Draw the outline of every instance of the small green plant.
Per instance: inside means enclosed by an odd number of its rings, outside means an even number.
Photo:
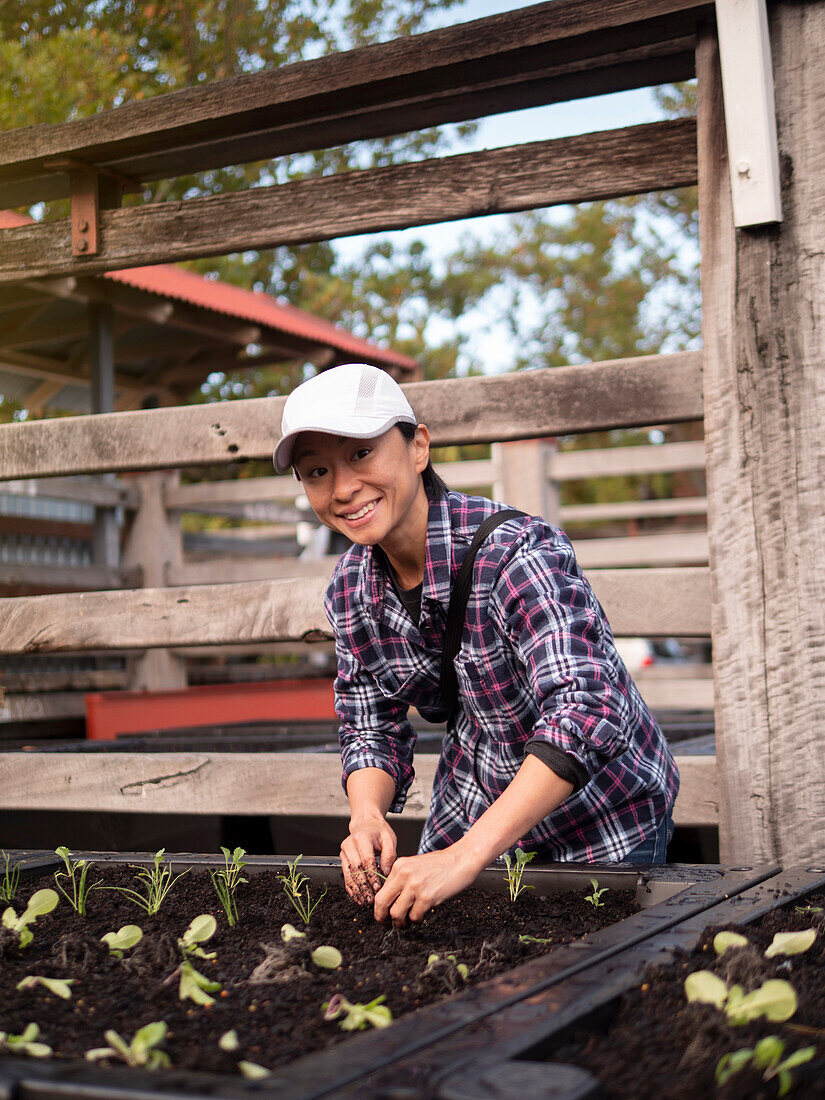
[[[434,966],[440,962],[447,962],[452,966],[459,977],[465,982],[469,979],[469,969],[466,964],[457,962],[456,956],[452,954],[441,956],[437,953],[432,953],[428,957],[426,970]]]
[[[14,1035],[4,1031],[0,1031],[0,1051],[7,1051],[11,1053],[20,1053],[39,1058],[50,1057],[53,1049],[46,1044],[37,1041],[40,1036],[39,1026],[34,1023],[29,1023],[20,1035]]]
[[[103,1035],[110,1046],[97,1048],[86,1051],[85,1058],[90,1061],[112,1058],[117,1058],[132,1067],[142,1067],[150,1069],[166,1068],[170,1066],[170,1059],[167,1053],[157,1048],[167,1034],[167,1025],[162,1020],[148,1024],[136,1031],[131,1043],[127,1043],[115,1030],[107,1030]]]
[[[526,934],[520,934],[518,938],[520,944],[546,944],[554,942],[553,938],[542,938],[536,937]]]
[[[55,872],[54,879],[58,890],[62,893],[78,916],[86,916],[88,896],[94,889],[100,887],[100,882],[87,884],[87,876],[93,864],[85,860],[71,861],[69,849],[62,845],[55,850],[55,854],[64,859],[65,871]],[[61,880],[67,880],[70,884],[71,893],[62,885]]]
[[[16,988],[19,991],[36,988],[39,984],[48,991],[62,999],[69,1000],[72,995],[71,986],[75,983],[75,979],[57,979],[34,975],[27,975],[17,983]]]
[[[215,953],[206,953],[199,944],[206,942],[215,932],[217,925],[215,918],[209,914],[203,914],[194,918],[177,942],[184,956],[183,960],[164,981],[163,985],[168,985],[179,977],[179,1000],[189,999],[200,1005],[212,1005],[215,999],[209,995],[221,989],[221,984],[210,979],[195,969],[190,959],[191,955],[209,960],[215,958]]]
[[[245,1079],[252,1080],[260,1080],[271,1076],[271,1071],[260,1065],[249,1061],[242,1060],[238,1062],[238,1068],[241,1074]]]
[[[755,1069],[763,1071],[763,1079],[766,1083],[775,1077],[778,1078],[778,1096],[782,1097],[789,1092],[793,1084],[793,1078],[790,1071],[808,1062],[815,1056],[816,1050],[814,1045],[796,1051],[783,1060],[785,1044],[778,1036],[766,1036],[757,1043],[753,1049],[745,1048],[725,1054],[717,1064],[715,1072],[716,1083],[720,1087],[727,1083],[734,1075],[751,1063]]]
[[[287,861],[287,874],[277,876],[282,883],[285,893],[303,921],[308,925],[311,917],[328,890],[325,886],[323,893],[312,903],[309,888],[309,880],[300,870],[298,866],[302,856],[298,854],[293,861]]]
[[[589,902],[594,908],[604,907],[604,903],[600,898],[609,888],[603,888],[599,889],[598,882],[595,878],[591,878],[590,881],[592,889],[592,893],[585,896],[585,900]]]
[[[746,994],[740,985],[734,985],[729,988],[721,978],[709,971],[703,970],[689,974],[684,983],[687,1001],[710,1004],[725,1012],[729,1023],[735,1027],[762,1018],[774,1022],[783,1022],[791,1018],[797,1009],[797,999],[795,991],[788,982],[777,979],[770,979],[757,989]]]
[[[312,950],[311,955],[312,962],[317,966],[324,969],[337,969],[341,966],[343,959],[340,951],[333,946],[327,945],[322,945]]]
[[[795,906],[795,912],[805,915],[823,911],[823,907],[810,905],[804,906]]]
[[[163,859],[165,848],[154,854],[152,869],[131,865],[137,872],[137,877],[144,885],[144,893],[124,887],[110,887],[128,898],[150,915],[157,914],[164,899],[178,880],[188,873],[188,869],[173,877],[171,868]]]
[[[508,884],[510,900],[514,902],[522,892],[534,889],[533,886],[523,884],[523,877],[526,865],[538,855],[535,851],[529,853],[517,848],[515,852],[515,861],[511,860],[509,853],[504,853],[503,858],[507,869],[506,880]]]
[[[237,1031],[235,1029],[231,1029],[220,1036],[218,1043],[220,1049],[228,1053],[233,1053],[239,1050],[240,1043]]]
[[[19,865],[12,865],[8,854],[4,849],[2,852],[2,858],[4,865],[3,875],[0,879],[0,900],[9,903],[14,899],[19,885],[20,873],[20,869]]]
[[[210,994],[221,990],[221,984],[208,978],[194,968],[190,962],[184,961],[177,970],[180,978],[179,987],[179,1000],[189,999],[198,1004],[206,1006],[213,1004],[215,1000]]]
[[[178,941],[178,945],[185,955],[191,955],[206,959],[213,959],[217,956],[215,952],[207,953],[199,946],[213,936],[217,928],[217,922],[212,914],[201,914],[193,919]]]
[[[24,912],[18,917],[14,909],[10,906],[2,913],[2,925],[11,932],[18,935],[18,943],[21,948],[26,946],[33,940],[33,932],[28,926],[34,924],[37,918],[50,912],[55,908],[59,900],[58,894],[54,890],[48,889],[42,889],[35,892],[30,899]]]
[[[380,995],[367,1004],[351,1003],[339,992],[322,1005],[325,1020],[331,1021],[341,1018],[340,1026],[342,1030],[362,1030],[368,1027],[383,1028],[392,1024],[392,1016],[389,1008],[383,1004],[386,996]]]
[[[124,958],[124,952],[135,946],[142,938],[143,934],[141,928],[136,925],[124,925],[116,932],[112,931],[102,935],[101,940],[106,943],[112,956],[118,958]]]
[[[225,868],[210,874],[216,892],[226,915],[230,927],[234,927],[238,922],[238,914],[235,893],[239,885],[248,882],[247,878],[241,877],[241,871],[248,864],[243,858],[246,854],[244,849],[237,846],[230,855],[229,849],[221,846],[221,850],[224,856]]]

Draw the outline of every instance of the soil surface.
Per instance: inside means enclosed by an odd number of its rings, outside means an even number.
[[[63,897],[55,910],[36,921],[32,943],[20,950],[15,939],[0,936],[0,1031],[18,1035],[33,1021],[57,1059],[80,1059],[88,1049],[106,1046],[104,1030],[113,1029],[129,1042],[137,1029],[152,1021],[165,1021],[169,1030],[163,1046],[174,1067],[236,1075],[239,1059],[272,1068],[347,1037],[337,1021],[324,1021],[321,1005],[337,992],[362,1005],[383,994],[394,1018],[428,1003],[459,993],[466,983],[447,954],[468,968],[470,985],[629,915],[638,908],[629,892],[607,891],[602,895],[603,907],[595,909],[580,892],[541,898],[525,892],[512,904],[507,895],[471,890],[433,910],[420,925],[398,931],[376,924],[370,911],[358,908],[341,887],[331,886],[306,927],[286,896],[275,871],[256,872],[236,893],[240,922],[230,928],[207,871],[193,869],[175,884],[157,915],[149,916],[118,891],[99,889],[90,894],[87,917],[77,916]],[[164,985],[183,957],[176,942],[194,917],[209,912],[217,919],[217,931],[203,949],[216,952],[215,960],[193,959],[196,970],[222,985],[210,1007],[179,1000],[177,978]],[[112,957],[100,936],[132,923],[142,927],[144,939],[121,959]],[[74,980],[71,1000],[63,1000],[40,987],[18,992],[16,984],[27,974]],[[105,885],[139,888],[133,868],[96,865],[88,877]],[[335,945],[344,957],[340,969],[320,969],[309,959],[310,949],[325,944]],[[55,886],[52,873],[23,881],[12,905],[19,915],[36,889]],[[237,1031],[241,1045],[234,1054],[221,1051],[217,1040],[232,1028]],[[284,945],[280,930],[286,922],[306,931],[306,937]],[[521,933],[551,940],[550,944],[522,944]],[[431,954],[441,955],[438,965],[427,967]],[[313,900],[324,889],[311,887]]]
[[[747,1065],[719,1088],[715,1082],[715,1068],[724,1054],[755,1046],[764,1036],[778,1036],[784,1044],[783,1060],[799,1049],[816,1046],[813,1060],[792,1070],[789,1095],[810,1098],[825,1098],[825,894],[820,893],[772,913],[751,925],[726,924],[708,928],[694,952],[680,953],[671,964],[648,970],[639,986],[624,996],[612,1021],[599,1033],[575,1028],[551,1049],[551,1060],[579,1065],[599,1077],[605,1097],[618,1100],[696,1100],[707,1097],[734,1100],[744,1097],[755,1100],[781,1095],[777,1076],[765,1081],[763,1072]],[[686,975],[698,970],[711,970],[729,985],[739,983],[747,994],[769,979],[783,979],[792,985],[798,997],[798,1009],[786,1023],[760,1021],[738,1026],[729,1025],[723,1012],[710,1005],[687,1002],[684,987]],[[817,931],[816,941],[804,954],[766,958],[763,954],[777,932],[799,931],[814,927]],[[722,929],[738,932],[749,940],[749,946],[730,950],[717,958],[712,939]]]

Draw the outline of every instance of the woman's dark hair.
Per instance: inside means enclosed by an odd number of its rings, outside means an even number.
[[[448,486],[435,470],[430,459],[422,474],[422,480],[429,499],[438,500],[447,494]],[[415,439],[416,426],[406,422],[397,422],[396,426],[406,441],[410,443]]]

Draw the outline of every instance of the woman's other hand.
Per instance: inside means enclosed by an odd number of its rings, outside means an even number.
[[[464,849],[460,841],[449,848],[410,857],[396,859],[390,874],[374,897],[374,914],[377,921],[384,923],[391,919],[394,927],[403,927],[409,922],[420,922],[428,910],[460,892],[472,884],[484,866],[471,853]]]
[[[343,842],[340,852],[346,890],[359,905],[370,905],[396,861],[397,843],[395,833],[382,814],[351,820],[349,836]]]

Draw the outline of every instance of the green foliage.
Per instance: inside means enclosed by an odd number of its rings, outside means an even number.
[[[33,925],[37,918],[50,912],[55,908],[59,900],[58,894],[50,889],[42,889],[35,892],[31,897],[25,909],[19,917],[10,905],[2,914],[2,926],[18,936],[18,943],[21,948],[26,946],[33,940],[33,933],[29,925]]]
[[[767,1082],[774,1078],[778,1078],[778,1096],[785,1096],[790,1090],[793,1084],[791,1070],[812,1060],[816,1053],[815,1045],[797,1050],[783,1060],[785,1044],[778,1036],[766,1036],[757,1043],[754,1048],[744,1048],[724,1055],[718,1062],[715,1072],[715,1079],[718,1086],[723,1086],[735,1075],[751,1063],[755,1069],[763,1071],[763,1080]]]
[[[15,1054],[24,1054],[34,1057],[50,1057],[53,1049],[46,1044],[36,1041],[41,1037],[38,1025],[30,1022],[19,1036],[0,1030],[0,1050]]]
[[[340,967],[343,961],[343,957],[338,949],[329,945],[321,945],[311,951],[311,959],[315,965],[325,969],[336,969]]]
[[[75,979],[57,979],[34,975],[27,975],[16,984],[16,990],[21,991],[35,988],[39,985],[43,987],[49,992],[65,1000],[71,999],[71,986],[75,983]]]
[[[385,995],[381,995],[366,1004],[350,1003],[342,994],[337,993],[321,1006],[326,1021],[341,1019],[340,1026],[342,1030],[362,1030],[368,1027],[381,1028],[389,1026],[392,1022],[391,1010],[384,1005]]]
[[[175,973],[179,976],[179,1000],[189,999],[198,1004],[206,1006],[214,1004],[214,998],[209,995],[221,989],[221,984],[208,978],[194,968],[190,962],[184,961]]]
[[[210,939],[214,934],[217,928],[217,922],[212,914],[201,914],[193,919],[178,941],[178,946],[185,956],[189,955],[211,960],[216,957],[215,952],[206,953],[200,945]]]
[[[526,865],[538,855],[535,851],[527,853],[517,847],[515,851],[515,861],[511,860],[509,853],[504,853],[503,858],[507,869],[506,876],[511,903],[515,901],[522,892],[535,889],[534,887],[523,883],[523,877]]]
[[[234,927],[238,922],[238,914],[235,893],[239,885],[249,881],[240,875],[242,870],[248,863],[244,860],[245,850],[237,846],[230,855],[229,849],[221,846],[221,850],[224,856],[225,868],[210,874],[212,882],[228,920],[230,927]]]
[[[124,952],[135,946],[142,938],[143,934],[141,928],[135,924],[123,925],[117,932],[108,932],[101,937],[102,941],[106,943],[112,956],[118,958],[124,958]]]
[[[287,873],[276,876],[282,882],[284,891],[301,918],[308,925],[311,917],[328,890],[325,886],[323,893],[312,903],[309,887],[309,880],[300,870],[298,865],[303,855],[297,855],[293,861],[287,861]]]
[[[148,1024],[136,1031],[132,1040],[129,1044],[114,1030],[105,1030],[104,1037],[110,1046],[88,1050],[85,1055],[87,1060],[94,1061],[112,1058],[121,1060],[131,1067],[143,1067],[151,1070],[170,1067],[170,1060],[168,1054],[158,1048],[166,1037],[167,1025],[162,1020]]]
[[[189,869],[173,877],[171,866],[164,862],[165,848],[154,854],[152,869],[131,865],[137,872],[136,878],[142,883],[143,892],[123,887],[106,887],[121,893],[149,915],[153,915],[158,912],[166,896],[180,878],[187,874]]]
[[[591,878],[590,881],[592,889],[592,893],[585,896],[585,900],[591,904],[595,908],[604,907],[604,902],[601,901],[601,896],[610,888],[598,888],[598,882],[595,878]]]
[[[772,1022],[784,1022],[793,1016],[797,1008],[797,998],[793,987],[785,980],[769,979],[761,987],[746,994],[740,985],[734,985],[729,988],[721,978],[709,971],[704,970],[692,973],[684,980],[687,1001],[710,1004],[725,1012],[729,1023],[735,1027],[763,1018]]]
[[[16,895],[19,884],[20,876],[20,865],[11,865],[9,855],[4,849],[1,854],[4,865],[3,875],[0,879],[0,901],[11,902]]]
[[[554,942],[554,938],[544,938],[536,937],[526,934],[520,934],[518,938],[519,939],[519,943],[527,945],[532,944],[546,944]]]
[[[747,938],[736,933],[727,931],[719,932],[714,938],[713,945],[716,955],[720,956],[730,949],[747,946],[748,942]]]
[[[244,1060],[238,1061],[238,1068],[241,1074],[245,1079],[252,1080],[260,1080],[271,1076],[271,1071],[256,1063],[251,1062]]]
[[[790,956],[803,953],[813,945],[817,934],[813,927],[799,932],[776,933],[771,943],[765,952],[765,957],[770,958],[778,956]]]
[[[56,886],[79,916],[86,916],[88,896],[95,888],[100,888],[100,883],[87,884],[87,876],[93,864],[85,860],[71,861],[69,849],[63,845],[55,850],[55,854],[64,859],[65,871],[55,873],[54,877]],[[63,886],[61,880],[67,880],[70,884],[71,893]]]

